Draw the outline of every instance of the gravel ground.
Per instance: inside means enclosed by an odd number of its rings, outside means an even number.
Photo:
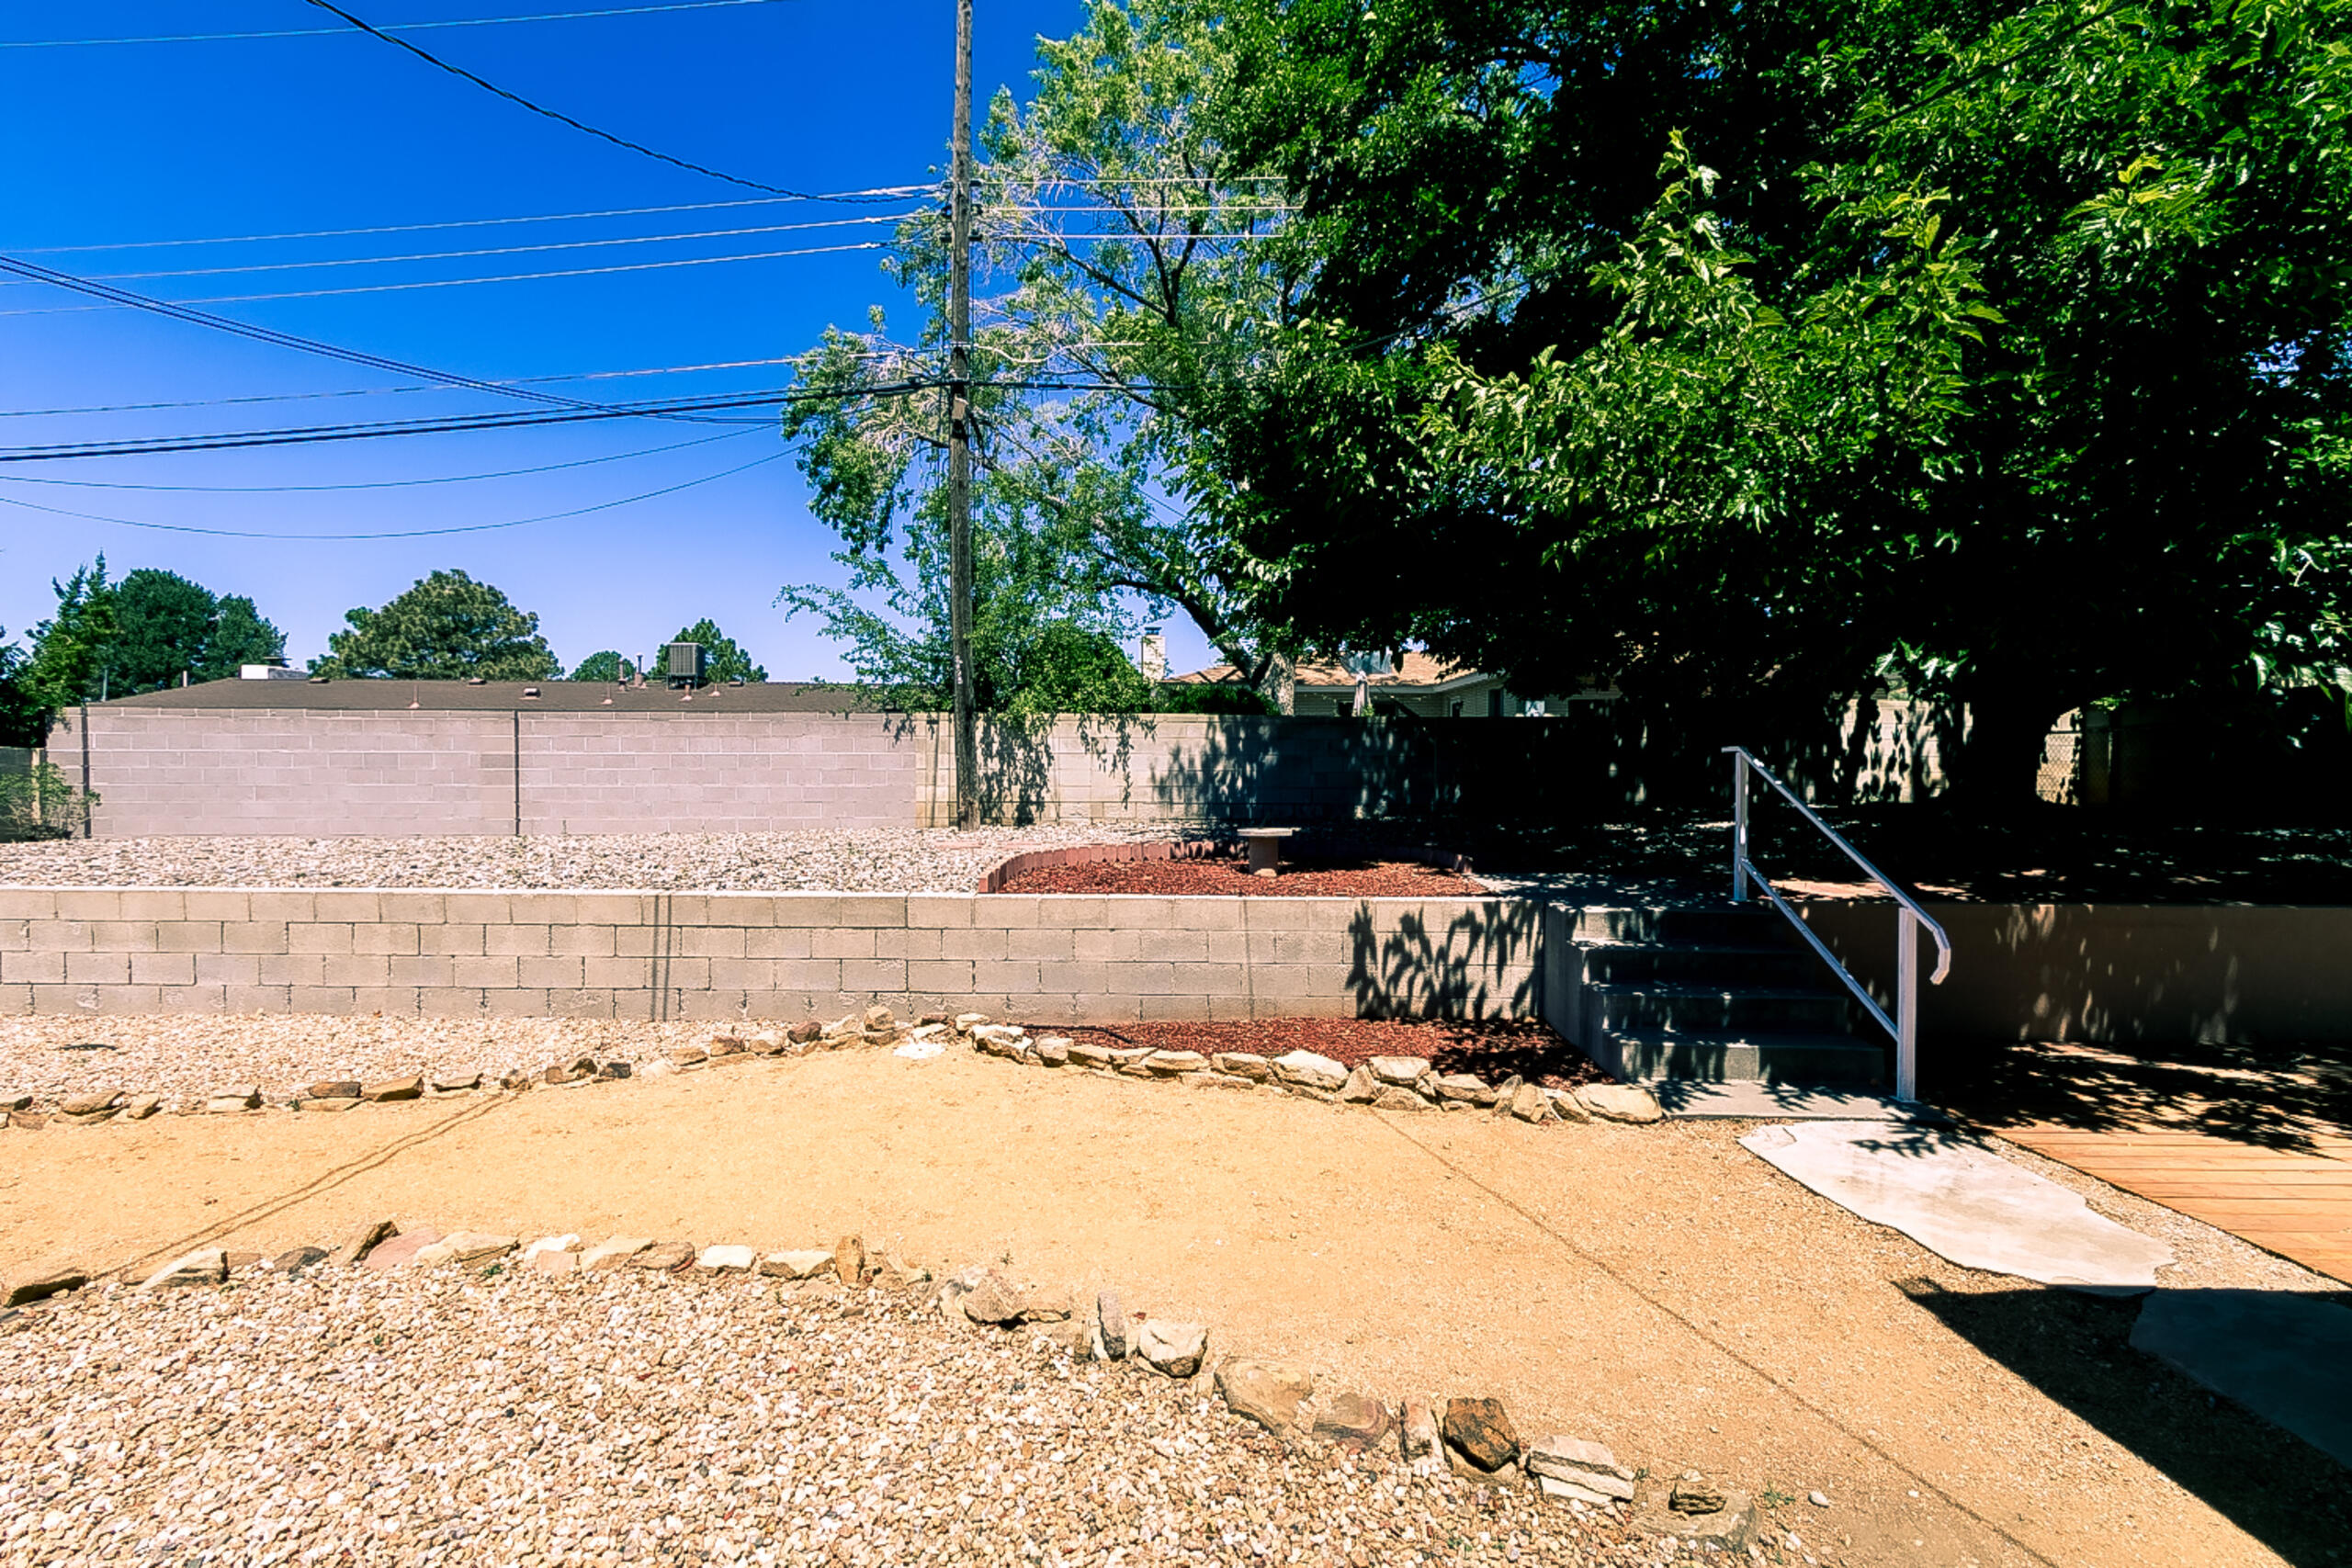
[[[1074,1363],[998,1331],[955,1326],[909,1296],[647,1274],[469,1277],[453,1269],[366,1272],[321,1265],[291,1279],[247,1270],[227,1288],[149,1295],[121,1287],[75,1293],[0,1329],[0,1554],[12,1562],[481,1562],[516,1564],[669,1562],[1148,1564],[1151,1563],[1629,1563],[1660,1557],[1604,1517],[1311,1444],[1292,1452],[1227,1414],[1209,1390],[1124,1364]]]
[[[535,1071],[585,1056],[641,1066],[673,1046],[705,1043],[719,1029],[708,1022],[635,1022],[526,1019],[446,1021],[301,1014],[282,1016],[156,1015],[40,1016],[0,1019],[0,1095],[30,1094],[43,1110],[66,1098],[107,1089],[162,1096],[168,1106],[197,1101],[236,1086],[257,1085],[275,1101],[311,1083],[336,1078],[378,1082],[422,1073],[458,1077],[479,1071],[492,1082],[511,1071]]]
[[[1180,825],[1053,824],[971,829],[877,829],[745,834],[662,834],[508,838],[469,836],[400,838],[157,837],[0,844],[0,886],[218,886],[526,889],[682,889],[744,891],[971,892],[987,871],[1016,852],[1093,843],[1137,841],[1188,836]]]

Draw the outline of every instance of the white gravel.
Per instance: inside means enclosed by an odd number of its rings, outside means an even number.
[[[0,886],[557,889],[682,889],[741,891],[970,892],[988,871],[1012,854],[1032,850],[1186,837],[1185,829],[1169,825],[1047,824],[965,830],[910,828],[740,834],[656,834],[508,838],[467,836],[367,838],[188,837],[69,840],[0,844]]]
[[[235,1086],[258,1085],[273,1103],[281,1103],[299,1089],[323,1080],[384,1081],[416,1075],[458,1077],[480,1071],[490,1083],[513,1071],[532,1072],[581,1058],[628,1062],[639,1068],[673,1046],[704,1043],[722,1030],[708,1022],[642,1022],[535,1019],[443,1021],[309,1015],[166,1015],[21,1016],[0,1020],[0,1096],[29,1094],[44,1111],[69,1097],[110,1089],[134,1096],[159,1095],[170,1107],[198,1101]]]
[[[1602,1517],[1313,1445],[1292,1453],[1227,1414],[1208,1391],[1125,1364],[1073,1363],[1001,1332],[952,1325],[909,1295],[621,1272],[556,1277],[404,1269],[387,1275],[321,1265],[291,1279],[247,1270],[227,1287],[146,1296],[123,1287],[81,1292],[0,1324],[0,1558],[14,1562],[617,1563],[621,1562],[995,1563],[1082,1568],[1164,1563],[1624,1563],[1658,1558]]]

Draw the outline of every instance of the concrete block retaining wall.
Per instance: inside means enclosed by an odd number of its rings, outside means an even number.
[[[1531,1016],[1539,1007],[1534,907],[1509,898],[1394,899],[685,893],[0,888],[0,1013],[225,1012],[621,1018],[795,1019],[881,1000],[907,1011],[974,1009],[1035,1021],[1369,1015]]]

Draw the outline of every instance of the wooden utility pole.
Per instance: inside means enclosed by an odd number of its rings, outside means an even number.
[[[947,500],[951,550],[950,625],[954,697],[956,827],[967,829],[978,825],[978,763],[976,699],[970,644],[972,612],[970,395],[969,334],[970,328],[972,0],[958,0],[951,186]]]

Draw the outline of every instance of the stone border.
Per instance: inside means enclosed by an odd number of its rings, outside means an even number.
[[[1532,1123],[1604,1121],[1644,1125],[1664,1119],[1652,1091],[1635,1084],[1598,1084],[1560,1090],[1528,1083],[1515,1076],[1492,1086],[1474,1074],[1438,1074],[1426,1057],[1383,1057],[1352,1071],[1334,1059],[1300,1050],[1274,1058],[1239,1052],[1202,1053],[1080,1044],[1057,1034],[1032,1038],[1026,1026],[993,1022],[986,1013],[928,1014],[910,1024],[877,1004],[829,1022],[810,1018],[782,1031],[712,1034],[705,1046],[675,1046],[642,1067],[582,1056],[491,1080],[485,1074],[417,1074],[383,1081],[320,1080],[284,1099],[267,1100],[259,1085],[227,1085],[202,1098],[167,1106],[161,1095],[114,1090],[68,1097],[51,1111],[36,1110],[29,1093],[0,1099],[0,1125],[25,1130],[145,1119],[168,1110],[179,1114],[250,1114],[270,1110],[338,1114],[364,1104],[448,1098],[490,1090],[521,1092],[542,1088],[568,1088],[858,1047],[923,1056],[939,1055],[958,1037],[978,1053],[1027,1065],[1185,1083],[1191,1087],[1267,1091],[1388,1111],[1486,1111]]]
[[[1607,1446],[1565,1433],[1523,1439],[1501,1399],[1485,1396],[1384,1398],[1351,1386],[1322,1386],[1312,1373],[1269,1362],[1213,1353],[1209,1325],[1129,1312],[1116,1288],[1101,1288],[1088,1303],[1069,1289],[1020,1283],[992,1265],[974,1264],[942,1277],[850,1234],[826,1247],[763,1251],[750,1245],[617,1236],[590,1247],[574,1232],[523,1244],[518,1236],[401,1225],[390,1217],[363,1224],[333,1246],[300,1245],[272,1257],[204,1246],[147,1271],[138,1264],[104,1277],[69,1267],[0,1283],[0,1335],[30,1325],[25,1320],[90,1287],[152,1294],[291,1277],[317,1269],[455,1269],[479,1280],[514,1271],[556,1276],[629,1271],[650,1280],[707,1283],[774,1278],[778,1296],[890,1292],[974,1329],[1024,1339],[1032,1354],[1077,1362],[1127,1362],[1140,1374],[1185,1382],[1204,1399],[1214,1391],[1231,1416],[1261,1427],[1289,1450],[1379,1456],[1425,1476],[1447,1472],[1476,1484],[1532,1491],[1579,1514],[1598,1512],[1614,1521],[1679,1538],[1692,1548],[1742,1552],[1759,1539],[1758,1513],[1747,1495],[1710,1485],[1694,1471],[1669,1482],[1621,1465]]]
[[[1352,1069],[1335,1059],[1300,1049],[1272,1059],[1257,1054],[1094,1045],[1051,1034],[1033,1038],[1023,1025],[991,1023],[981,1014],[956,1017],[955,1026],[980,1053],[1023,1065],[1182,1082],[1195,1088],[1270,1091],[1392,1111],[1487,1111],[1532,1123],[1601,1120],[1635,1124],[1657,1123],[1665,1114],[1651,1089],[1637,1084],[1594,1084],[1562,1090],[1532,1083],[1516,1075],[1492,1084],[1471,1073],[1439,1074],[1427,1057],[1381,1056]]]

